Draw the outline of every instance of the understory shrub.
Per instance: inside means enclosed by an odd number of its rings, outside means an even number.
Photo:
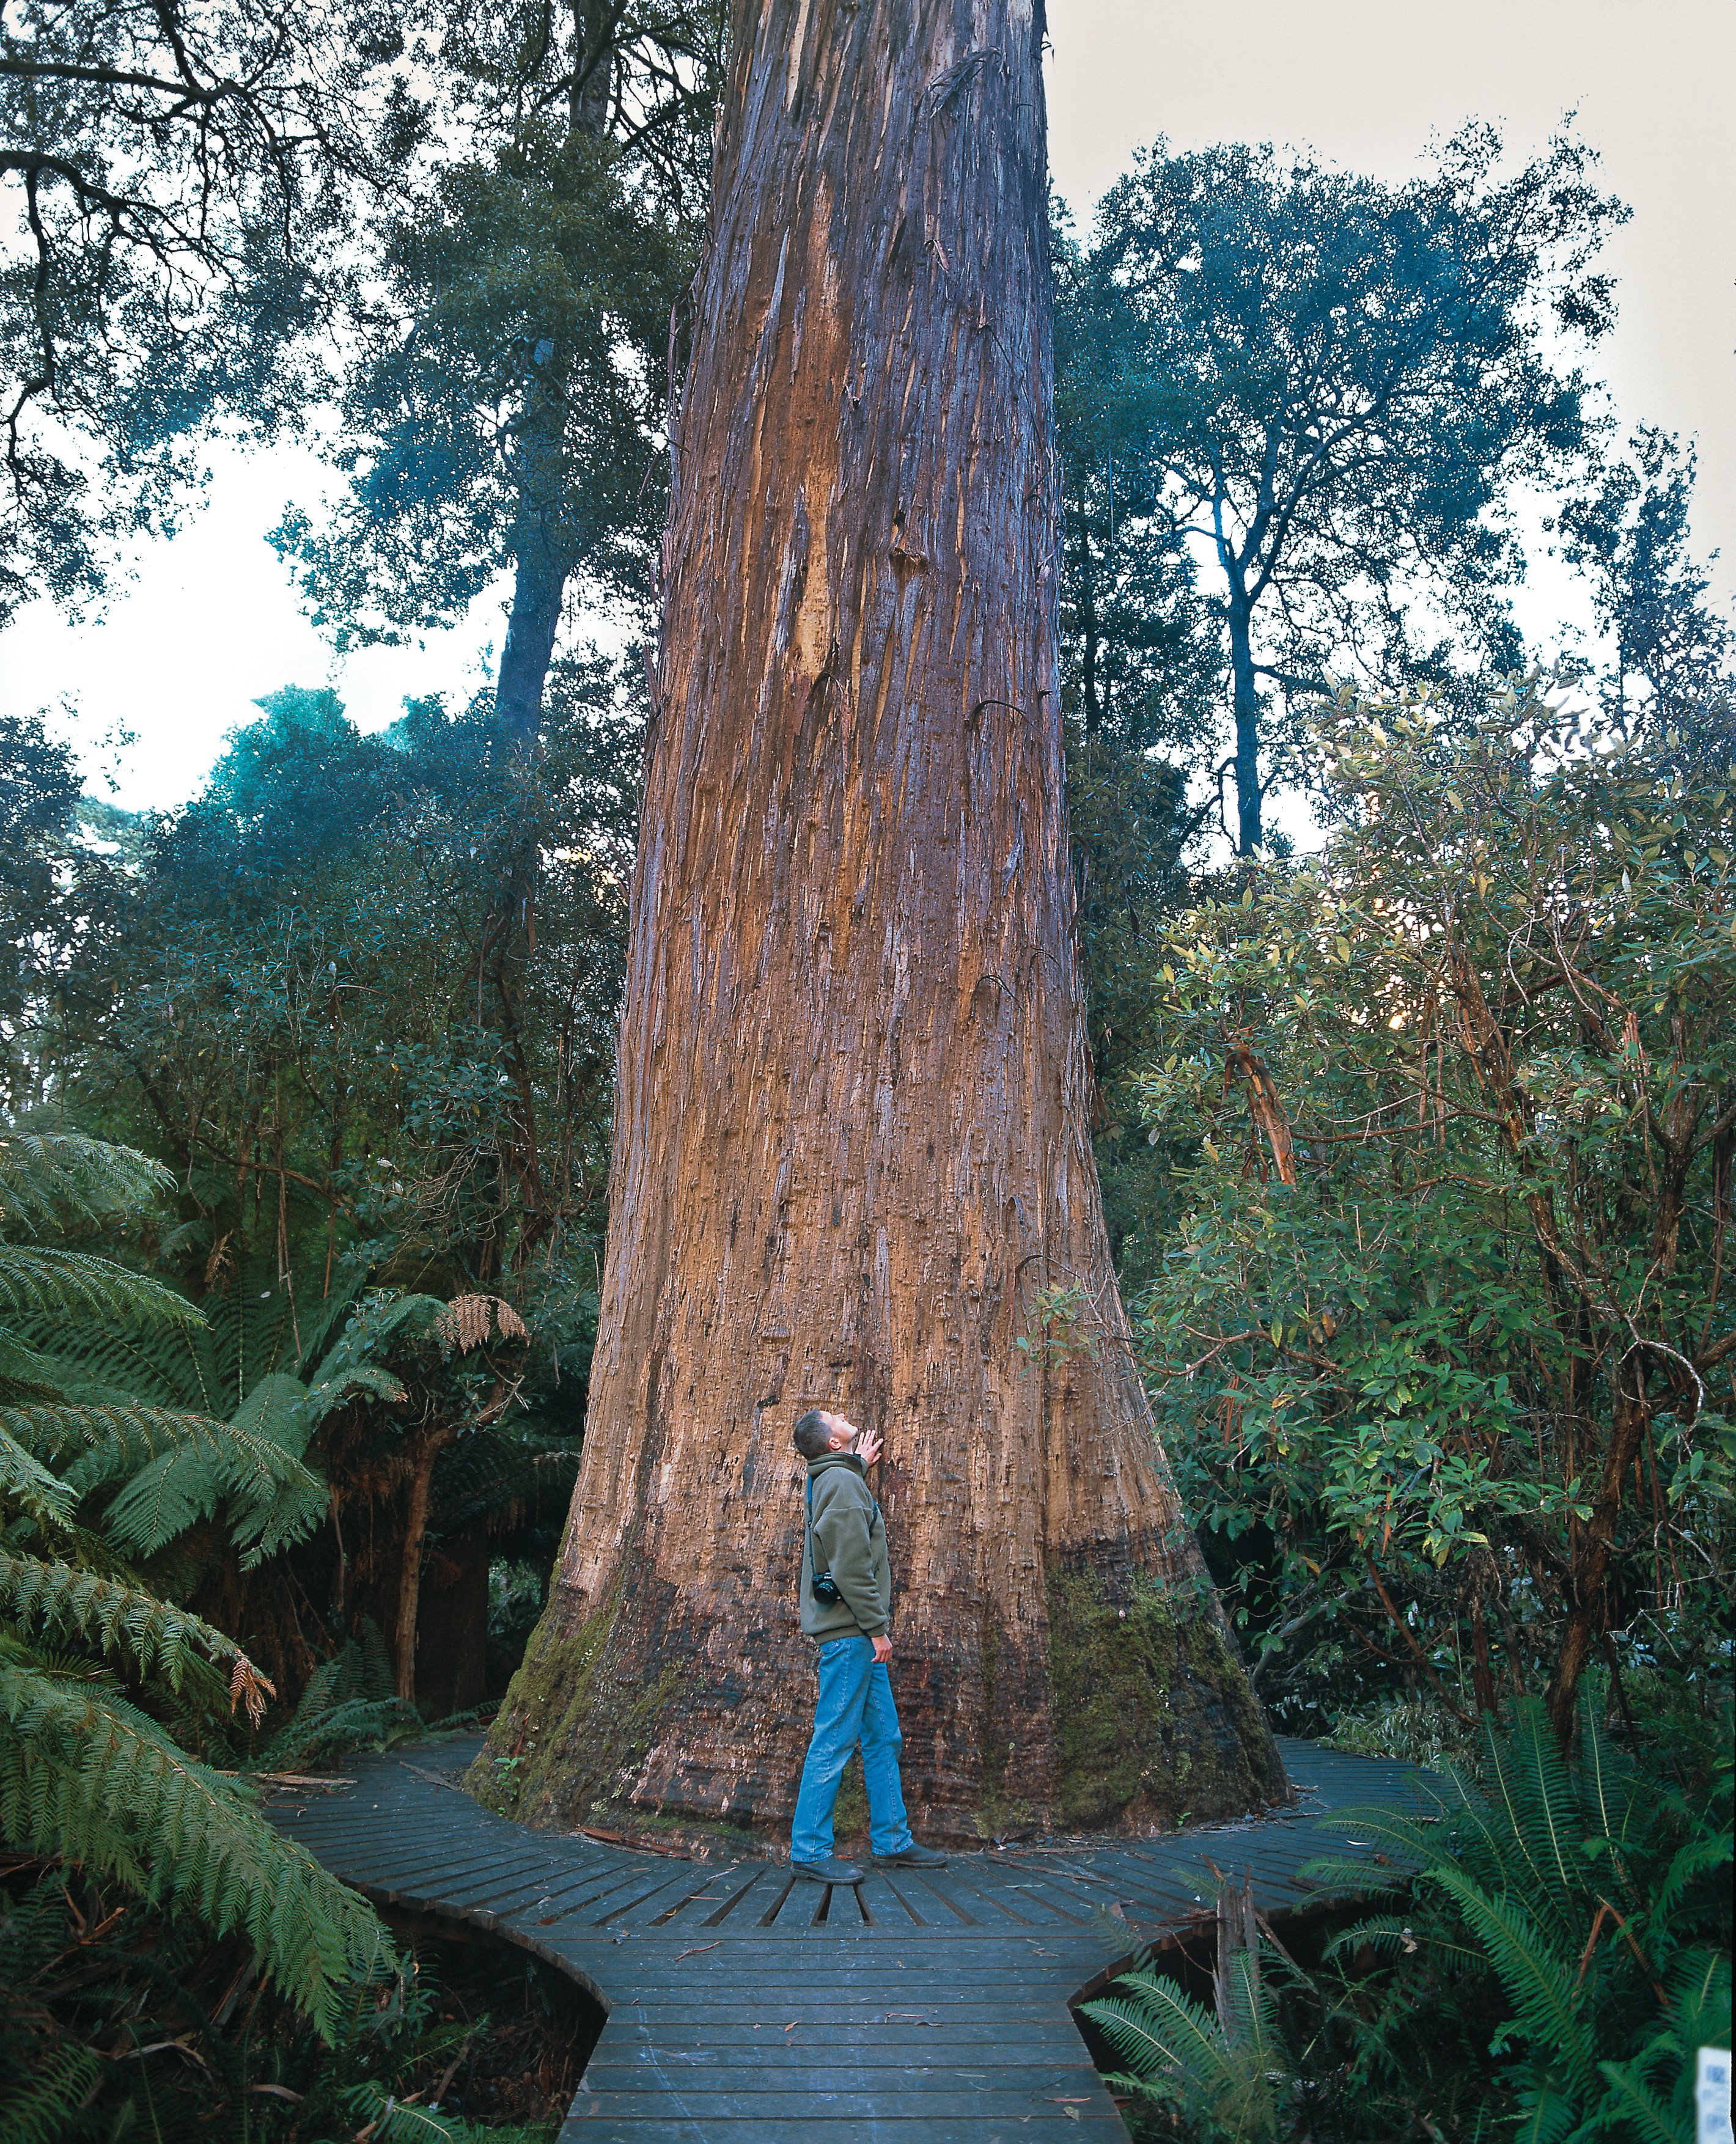
[[[1592,1680],[1572,1758],[1563,1756],[1540,1702],[1527,1700],[1510,1730],[1486,1729],[1476,1779],[1450,1764],[1424,1817],[1375,1809],[1346,1812],[1337,1826],[1380,1846],[1393,1906],[1334,1935],[1306,1972],[1268,1926],[1257,1943],[1226,1959],[1213,2009],[1149,1957],[1084,2011],[1127,2067],[1118,2079],[1158,2134],[1179,2132],[1196,2144],[1318,2144],[1481,2138],[1514,2132],[1541,2144],[1694,2144],[1694,2078],[1698,2047],[1729,2044],[1732,1764],[1729,1727],[1679,1748],[1673,1761],[1642,1761],[1611,1744],[1597,1717],[1604,1692]],[[1313,1878],[1341,1895],[1380,1888],[1379,1864],[1341,1858],[1314,1864]]]

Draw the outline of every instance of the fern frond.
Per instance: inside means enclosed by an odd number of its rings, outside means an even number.
[[[211,1336],[207,1325],[124,1330],[87,1323],[70,1328],[36,1320],[22,1330],[52,1369],[59,1389],[70,1399],[102,1402],[130,1399],[206,1413],[215,1413],[221,1403],[221,1388],[211,1357]]]
[[[70,1521],[77,1502],[77,1493],[47,1469],[4,1426],[6,1411],[0,1412],[0,1495],[12,1498],[17,1506],[41,1525],[63,1528]]]
[[[196,1664],[221,1664],[228,1671],[231,1697],[256,1720],[274,1687],[236,1642],[192,1613],[168,1603],[142,1589],[64,1564],[0,1551],[0,1608],[24,1630],[47,1635],[75,1634],[111,1655],[119,1655],[141,1676],[159,1672],[177,1690]]]
[[[119,1322],[131,1320],[191,1326],[200,1323],[200,1313],[184,1296],[157,1280],[92,1254],[0,1243],[0,1310],[25,1317],[95,1318]]]
[[[1629,2067],[1605,2061],[1598,2066],[1609,2088],[1609,2095],[1639,2144],[1684,2144],[1684,2132]]]
[[[1522,2112],[1513,2131],[1518,2144],[1577,2144],[1584,2133],[1579,2102],[1560,2093],[1545,2082],[1539,2081],[1519,2094]]]
[[[118,1474],[186,1445],[206,1446],[214,1452],[225,1448],[234,1436],[230,1425],[207,1415],[146,1403],[116,1401],[0,1406],[0,1428],[38,1456],[59,1462],[69,1453],[79,1453],[81,1493]]]
[[[239,1407],[261,1379],[289,1368],[294,1356],[291,1285],[281,1278],[273,1265],[256,1258],[248,1260],[233,1276],[231,1285],[212,1303],[209,1315],[213,1332],[214,1352],[230,1412]]]
[[[302,1389],[294,1379],[279,1374],[263,1380],[233,1422],[224,1423],[195,1416],[180,1418],[199,1427],[145,1463],[113,1499],[103,1521],[110,1536],[124,1549],[152,1555],[212,1511],[223,1496],[231,1498],[230,1530],[246,1570],[314,1530],[326,1512],[326,1485],[299,1455],[306,1437]]]
[[[384,1700],[357,1698],[321,1708],[305,1720],[299,1717],[279,1733],[247,1769],[262,1774],[301,1766],[314,1758],[360,1746],[381,1743],[394,1730],[419,1729],[423,1723],[412,1704],[395,1697]]]
[[[59,2049],[41,2072],[0,2102],[0,2133],[12,2144],[61,2144],[72,2129],[74,2117],[102,2068],[100,2058],[88,2047],[75,2046]]]
[[[370,2080],[346,2092],[345,2100],[361,2125],[356,2132],[373,2144],[531,2144],[546,2136],[546,2131],[489,2127],[440,2112],[438,2109],[400,2100],[379,2082]]]
[[[16,1398],[57,1395],[65,1389],[65,1373],[62,1365],[28,1345],[17,1332],[0,1328],[0,1392]]]
[[[505,1298],[483,1293],[465,1293],[455,1297],[445,1305],[435,1322],[434,1333],[444,1354],[455,1347],[464,1354],[488,1342],[492,1327],[497,1330],[502,1341],[528,1338],[528,1330],[522,1318]]]
[[[35,1852],[66,1854],[114,1875],[157,1903],[194,1913],[218,1934],[245,1936],[261,1970],[305,2011],[328,2042],[340,2020],[341,1989],[373,1970],[388,1945],[373,1910],[264,1820],[246,1791],[192,1759],[155,1723],[124,1701],[82,1686],[69,1687],[41,1666],[0,1659],[0,1823],[9,1838]]]
[[[402,1329],[425,1330],[435,1326],[447,1308],[438,1298],[420,1294],[395,1295],[379,1290],[363,1298],[351,1314],[336,1342],[308,1380],[310,1418],[316,1425],[354,1391],[366,1390],[392,1404],[404,1397],[404,1387],[380,1362],[368,1359],[380,1353],[386,1342]]]
[[[1146,1970],[1122,1976],[1112,1985],[1126,1993],[1111,1993],[1080,2006],[1138,2078],[1148,2082],[1169,2075],[1195,2095],[1208,2097],[1234,2081],[1234,2067],[1214,2012],[1192,2002],[1160,1973]]]
[[[1576,1847],[1582,1833],[1577,1797],[1555,1735],[1541,1704],[1533,1699],[1520,1705],[1512,1728],[1503,1736],[1485,1729],[1489,1771],[1508,1820],[1508,1829],[1485,1834],[1500,1854],[1506,1885],[1523,1895],[1534,1920],[1551,1922],[1559,1937],[1570,1938],[1583,1887]]]
[[[1450,1895],[1482,1943],[1527,2035],[1548,2051],[1585,2100],[1595,2087],[1594,2052],[1582,2012],[1574,1961],[1552,1948],[1532,1917],[1511,1898],[1492,1898],[1463,1872],[1446,1864],[1438,1864],[1428,1872],[1430,1879]]]
[[[1666,1928],[1689,1884],[1696,1878],[1730,1864],[1736,1851],[1736,1839],[1729,1829],[1718,1833],[1707,1828],[1680,1846],[1646,1902],[1644,1919],[1647,1933]]]
[[[1449,1943],[1438,1931],[1420,1924],[1420,1916],[1412,1919],[1392,1914],[1370,1917],[1340,1931],[1328,1940],[1321,1954],[1330,1961],[1366,1947],[1375,1952],[1405,1954],[1426,1948],[1432,1956],[1473,1963],[1482,1963],[1483,1953],[1467,1946]]]
[[[172,1187],[173,1178],[166,1167],[135,1149],[75,1134],[45,1134],[15,1129],[0,1135],[0,1226],[16,1222],[33,1231],[76,1219],[92,1220],[136,1210]]]
[[[312,1754],[380,1739],[395,1727],[415,1722],[415,1709],[394,1695],[390,1670],[364,1642],[352,1639],[310,1676],[292,1716],[255,1758],[251,1769],[262,1772],[285,1769],[306,1761]]]
[[[295,1368],[296,1375],[307,1381],[312,1367],[321,1362],[336,1342],[366,1283],[366,1270],[357,1269],[339,1278],[329,1293],[316,1299],[311,1288],[307,1291],[308,1301],[302,1313],[302,1350]]]

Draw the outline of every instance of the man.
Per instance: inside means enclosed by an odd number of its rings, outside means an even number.
[[[790,1866],[795,1876],[849,1886],[863,1881],[862,1869],[834,1856],[833,1819],[838,1786],[852,1749],[860,1743],[869,1807],[871,1849],[877,1865],[943,1867],[945,1854],[916,1844],[910,1832],[901,1790],[898,1761],[902,1740],[889,1679],[891,1588],[883,1521],[865,1474],[881,1453],[882,1440],[836,1414],[813,1408],[795,1422],[793,1442],[808,1464],[800,1606],[802,1629],[818,1646],[818,1692],[813,1733],[804,1764],[793,1821]]]

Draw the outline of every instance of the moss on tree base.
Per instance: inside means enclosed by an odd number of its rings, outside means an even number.
[[[1057,1785],[1052,1820],[1063,1830],[1176,1828],[1181,1823],[1230,1818],[1286,1797],[1289,1790],[1270,1730],[1210,1596],[1169,1589],[1142,1575],[1107,1582],[1087,1566],[1051,1566],[1047,1588],[1050,1620],[1049,1665],[1057,1745]]]
[[[1209,1591],[1165,1585],[1107,1553],[1052,1562],[1047,1570],[1047,1707],[1041,1655],[1014,1690],[1012,1719],[1002,1720],[1007,1659],[995,1625],[983,1626],[978,1677],[983,1708],[974,1743],[975,1798],[950,1808],[924,1797],[920,1767],[904,1784],[915,1820],[937,1843],[958,1844],[1032,1829],[1143,1831],[1238,1816],[1285,1797],[1288,1788],[1267,1725]],[[689,1844],[785,1829],[807,1734],[806,1705],[769,1724],[766,1762],[717,1799],[645,1771],[654,1744],[689,1757],[712,1709],[754,1702],[742,1688],[719,1685],[672,1593],[634,1617],[620,1588],[584,1617],[558,1587],[466,1784],[484,1805],[533,1825],[604,1824],[631,1834],[679,1831]],[[859,1838],[868,1818],[859,1772],[853,1763],[835,1818],[838,1841]],[[1047,1726],[1053,1742],[1040,1759],[1027,1735]],[[633,1631],[655,1632],[656,1646],[632,1647]]]
[[[612,1596],[579,1622],[558,1587],[533,1635],[482,1752],[466,1776],[466,1788],[485,1806],[530,1824],[567,1827],[619,1814],[629,1774],[649,1749],[659,1715],[677,1699],[683,1677],[679,1663],[671,1661],[652,1680],[614,1673],[609,1656],[618,1601]]]

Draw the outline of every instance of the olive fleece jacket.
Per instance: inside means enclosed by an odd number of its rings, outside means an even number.
[[[834,1452],[808,1462],[808,1479],[812,1487],[812,1524],[805,1526],[800,1583],[800,1616],[803,1632],[820,1642],[841,1636],[882,1635],[890,1629],[891,1586],[884,1527],[879,1508],[868,1486],[862,1461],[853,1453]],[[830,1605],[814,1599],[810,1581],[814,1568],[830,1571],[842,1597]]]

